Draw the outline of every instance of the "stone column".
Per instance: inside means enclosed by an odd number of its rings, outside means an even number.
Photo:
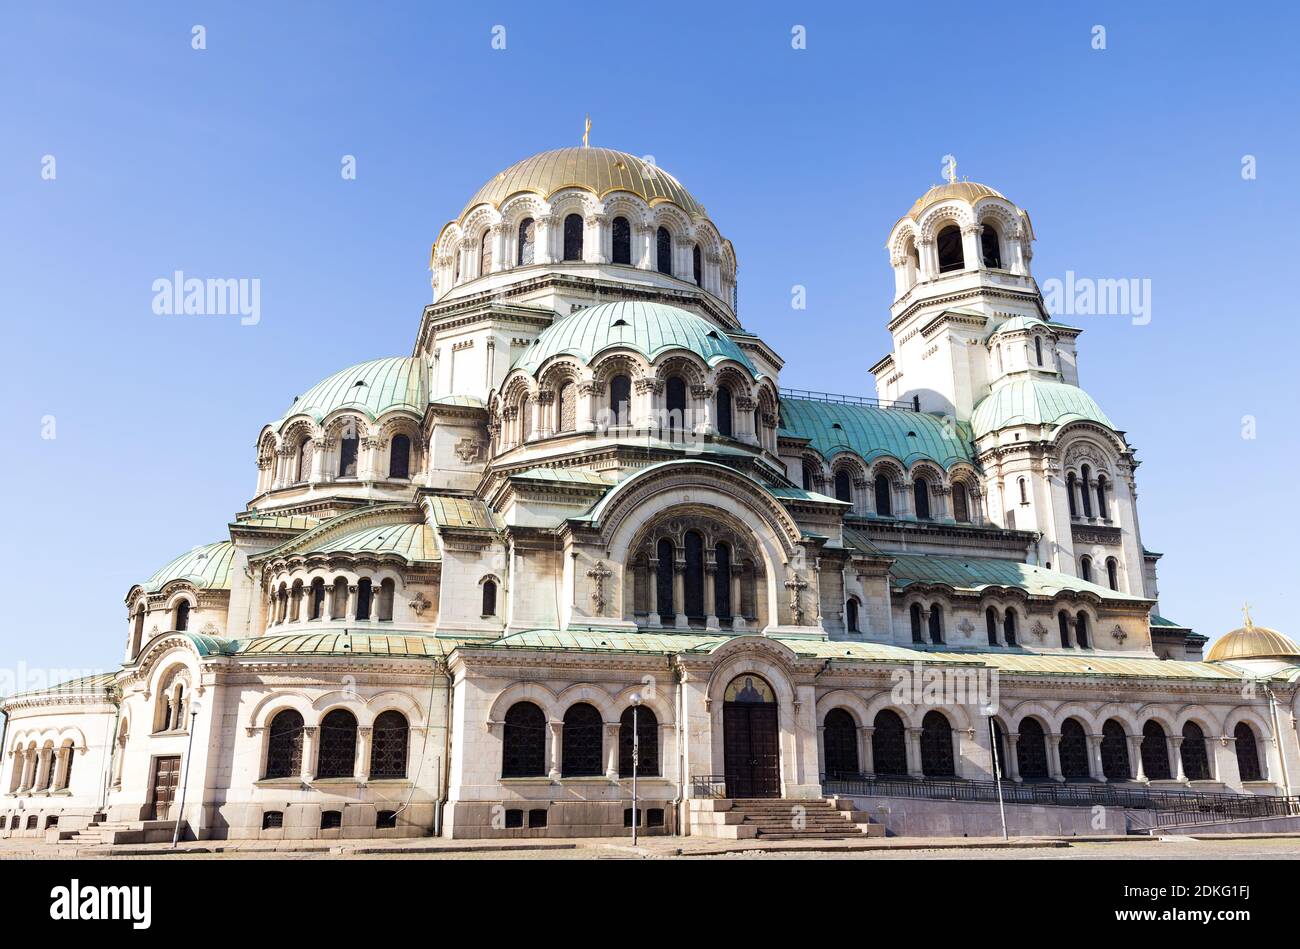
[[[303,735],[302,759],[300,777],[303,783],[310,783],[315,778],[318,726],[303,726]]]
[[[721,629],[716,607],[716,585],[717,566],[715,562],[710,562],[705,564],[704,577],[704,602],[706,617],[706,629],[711,631]],[[708,559],[712,561],[712,554]]]
[[[1101,754],[1102,735],[1088,735],[1087,739],[1089,752],[1089,765],[1091,777],[1099,781],[1106,781]]]
[[[1134,736],[1127,736],[1129,743],[1130,755],[1130,765],[1133,770],[1134,780],[1141,782],[1148,781],[1144,768],[1141,751],[1141,746],[1142,740],[1141,736],[1132,735]]]
[[[673,565],[674,577],[674,598],[677,611],[674,623],[677,628],[684,629],[688,627],[688,619],[685,613],[684,590],[684,583],[685,565],[684,561],[675,561]]]
[[[1060,762],[1060,747],[1061,735],[1053,733],[1046,736],[1049,774],[1053,781],[1064,782],[1065,778],[1062,772]]]
[[[606,778],[612,781],[618,780],[619,774],[619,750],[618,743],[620,727],[620,722],[604,722],[604,745],[606,756]]]
[[[862,726],[858,728],[859,744],[859,770],[865,775],[874,775],[874,747],[873,742],[874,726]]]
[[[558,781],[562,773],[562,734],[563,722],[559,720],[553,720],[548,723],[550,739],[550,765],[549,778],[553,781]]]
[[[354,777],[360,784],[369,781],[373,733],[373,726],[358,726],[357,733],[357,752],[354,770]]]
[[[647,225],[637,225],[636,229],[640,240],[640,253],[636,263],[637,269],[648,270],[655,270],[654,256],[656,248],[656,229],[653,224]]]
[[[1005,758],[1004,765],[1006,769],[1006,777],[1010,780],[1018,783],[1022,781],[1019,771],[1018,752],[1018,734],[1008,733],[1003,735],[1005,747]]]
[[[543,216],[535,220],[536,229],[534,251],[534,264],[549,264],[555,262],[555,257],[552,251],[552,243],[554,239],[553,231],[556,223],[554,216]]]
[[[982,257],[979,236],[983,229],[981,225],[976,224],[963,227],[961,231],[965,269],[972,270],[978,270],[983,269]]]
[[[578,383],[578,423],[580,432],[594,432],[597,428],[597,421],[599,417],[599,408],[597,401],[603,389],[597,383],[590,381],[586,381]]]
[[[536,417],[537,421],[533,429],[536,438],[546,438],[553,434],[556,427],[553,423],[553,408],[555,401],[555,391],[550,389],[543,389],[538,392],[534,400],[536,407]]]
[[[920,749],[920,737],[923,729],[915,727],[906,727],[905,732],[905,739],[908,770],[909,775],[916,778],[924,777]]]
[[[919,270],[919,277],[918,282],[925,282],[933,279],[937,271],[936,263],[934,258],[935,250],[935,242],[933,237],[919,238],[916,242],[918,252]]]
[[[1181,782],[1187,782],[1187,779],[1181,754],[1181,747],[1183,740],[1180,734],[1176,736],[1171,735],[1168,739],[1168,751],[1171,757],[1171,773],[1175,774],[1175,779]]]
[[[358,588],[356,584],[352,583],[347,586],[347,600],[344,613],[344,619],[347,620],[357,619],[356,613],[358,602]]]
[[[662,626],[663,622],[659,612],[659,605],[657,601],[658,593],[658,580],[659,562],[658,558],[652,557],[648,559],[649,605],[649,613],[647,621],[650,626]]]
[[[731,564],[730,587],[732,622],[733,631],[743,630],[747,628],[746,618],[743,616],[741,590],[741,580],[743,573],[743,567],[738,564]]]
[[[584,218],[584,230],[583,261],[601,264],[609,262],[604,250],[604,237],[607,227],[608,217],[601,214],[593,214]]]
[[[490,266],[490,273],[495,273],[509,268],[510,264],[509,256],[507,227],[502,221],[490,226],[491,244],[492,248]]]

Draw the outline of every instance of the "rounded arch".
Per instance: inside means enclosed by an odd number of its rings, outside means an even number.
[[[555,698],[555,709],[558,717],[562,718],[569,708],[577,704],[588,704],[594,707],[600,712],[602,720],[607,723],[617,723],[622,709],[616,707],[612,695],[602,687],[589,683],[578,683],[569,686],[558,693]]]
[[[256,729],[268,727],[271,720],[279,712],[285,709],[291,709],[299,713],[305,723],[315,720],[316,714],[311,697],[307,693],[296,690],[277,690],[269,693],[257,701],[249,715],[249,728]]]
[[[487,716],[489,724],[503,722],[508,709],[519,702],[529,702],[539,707],[548,720],[555,720],[558,702],[556,693],[545,686],[535,682],[516,682],[503,689],[492,702]]]

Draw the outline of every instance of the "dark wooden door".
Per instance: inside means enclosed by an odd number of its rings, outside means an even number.
[[[776,797],[780,794],[777,706],[771,703],[767,704],[728,702],[724,704],[724,761],[727,798],[751,798]]]
[[[179,781],[180,763],[180,756],[166,756],[154,758],[151,799],[151,820],[167,820],[176,798]]]

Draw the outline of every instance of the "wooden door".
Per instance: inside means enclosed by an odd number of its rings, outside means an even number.
[[[778,797],[780,792],[777,707],[773,704],[727,702],[724,706],[724,761],[727,798],[749,798]]]
[[[167,820],[176,799],[180,773],[180,756],[164,756],[155,758],[153,762],[153,774],[151,782],[151,799],[150,820]]]

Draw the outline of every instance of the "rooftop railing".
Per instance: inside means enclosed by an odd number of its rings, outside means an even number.
[[[832,403],[858,405],[914,411],[919,412],[919,396],[914,396],[911,400],[901,401],[882,400],[870,397],[830,393],[813,390],[783,388],[779,390],[781,397]]]

